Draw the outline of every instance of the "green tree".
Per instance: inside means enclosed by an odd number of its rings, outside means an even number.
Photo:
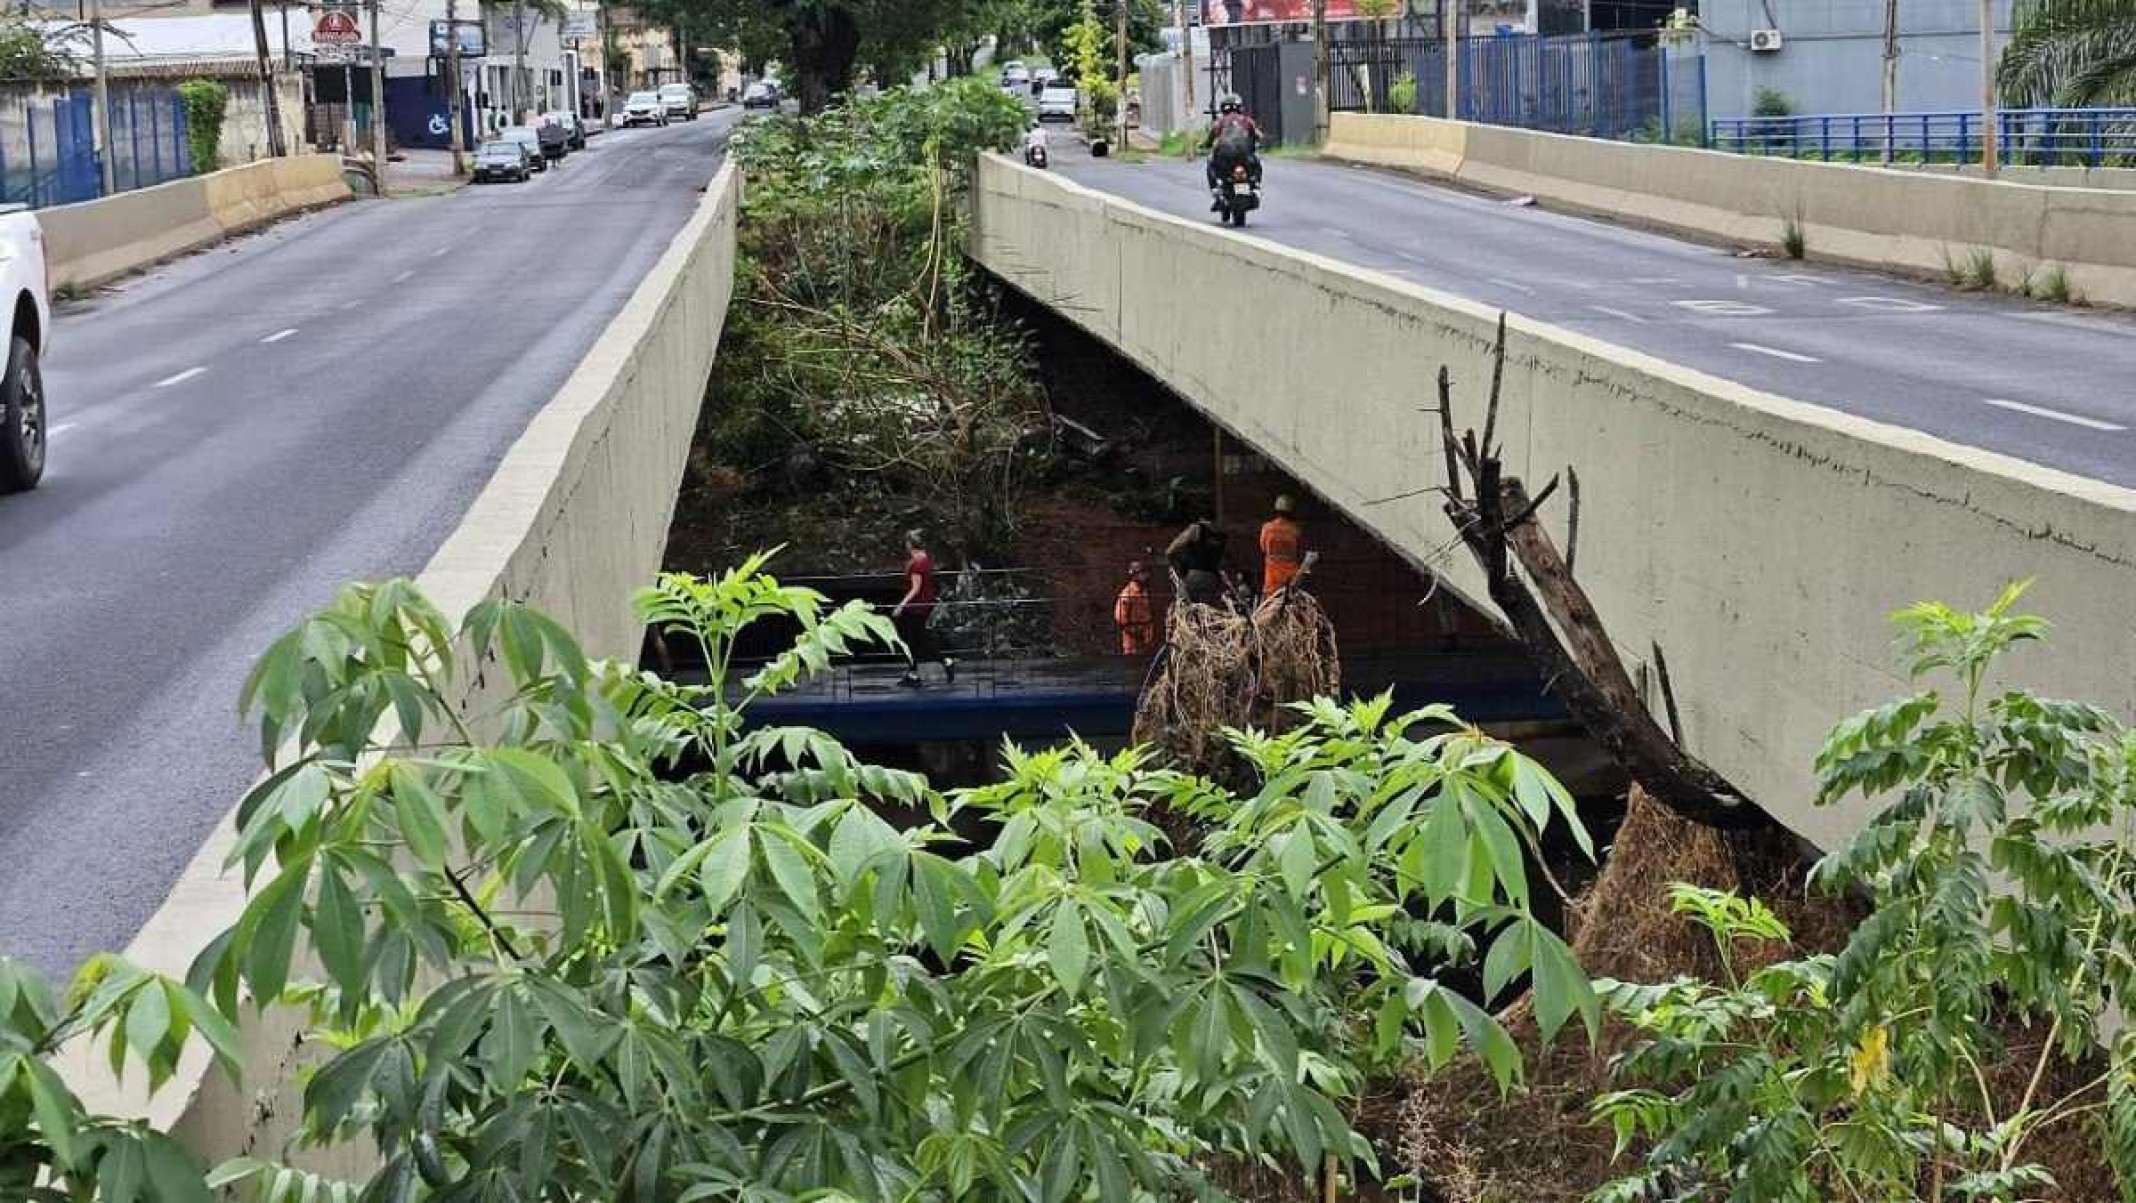
[[[193,979],[230,1014],[242,995],[310,1005],[322,1044],[340,1050],[306,1085],[305,1127],[318,1140],[368,1133],[385,1160],[366,1198],[727,1199],[908,1198],[1157,1199],[1209,1191],[1197,1166],[1219,1151],[1319,1168],[1371,1161],[1339,1102],[1412,1050],[1438,1063],[1469,1047],[1509,1084],[1520,1057],[1494,1017],[1435,978],[1431,967],[1478,953],[1490,992],[1531,976],[1545,1034],[1578,1017],[1592,1030],[1598,1003],[1563,943],[1529,913],[1524,850],[1560,823],[1582,840],[1571,800],[1536,763],[1436,708],[1397,716],[1386,701],[1314,704],[1291,733],[1236,737],[1262,784],[1245,796],[1082,746],[1006,756],[1001,784],[945,795],[914,775],[867,765],[820,732],[752,725],[748,707],[824,669],[835,654],[892,637],[881,615],[775,582],[755,558],[713,581],[670,576],[640,598],[640,614],[704,655],[708,683],[684,686],[585,658],[561,627],[525,607],[490,601],[453,626],[404,581],[350,588],[271,647],[245,690],[265,748],[289,750],[241,806],[233,858],[256,888],[245,915],[199,959]],[[739,638],[761,620],[800,630],[793,650],[752,671],[738,667]],[[1191,856],[1169,850],[1146,812],[1160,803],[1195,817],[1207,834]],[[468,714],[451,701],[477,669],[493,678],[492,705]]]
[[[204,174],[218,169],[220,156],[219,147],[228,101],[228,88],[218,80],[194,79],[182,83],[177,90],[185,112],[187,140],[194,174]]]
[[[79,77],[82,66],[82,49],[89,36],[87,25],[65,25],[54,28],[31,25],[10,14],[0,17],[0,78],[15,80],[62,80]]]
[[[2033,1199],[2053,1182],[2035,1154],[2044,1134],[2077,1125],[2102,1149],[2126,1199],[2136,1199],[2136,1037],[2118,1023],[2136,991],[2136,735],[2097,707],[1990,688],[1991,669],[2014,646],[2042,637],[2045,623],[2014,611],[2021,585],[1978,614],[1925,603],[1896,615],[1909,672],[1950,678],[1955,694],[1924,688],[1836,726],[1818,757],[1821,803],[1856,795],[1881,807],[1850,843],[1820,864],[1815,878],[1828,888],[1868,893],[1875,907],[1841,952],[1737,973],[1739,954],[1751,945],[1785,941],[1788,931],[1759,902],[1677,886],[1675,906],[1712,932],[1726,972],[1718,984],[1683,980],[1656,986],[1605,985],[1612,1007],[1644,1035],[1619,1066],[1638,1086],[1597,1102],[1624,1141],[1652,1139],[1644,1170],[1598,1193],[1597,1200],[1722,1198],[1791,1203]],[[2013,1058],[2017,1087],[1991,1085]]]
[[[794,92],[805,112],[818,112],[853,84],[856,67],[866,60],[882,65],[894,61],[911,62],[935,44],[964,0],[662,0],[691,15],[692,24],[723,45],[738,47],[750,61],[777,60],[789,69]]]
[[[2013,35],[1997,66],[1997,86],[2004,102],[2012,106],[2071,107],[2136,105],[2136,0],[2031,0],[2020,5]]]

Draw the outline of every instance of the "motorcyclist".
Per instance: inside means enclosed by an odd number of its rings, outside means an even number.
[[[1035,167],[1045,167],[1048,156],[1048,136],[1043,124],[1034,124],[1026,133],[1023,143],[1023,152],[1025,163]]]
[[[1210,153],[1207,168],[1207,183],[1213,194],[1242,161],[1247,168],[1249,177],[1257,186],[1263,174],[1258,152],[1264,138],[1261,128],[1246,111],[1240,98],[1236,93],[1226,93],[1219,102],[1219,114],[1209,129],[1207,143]],[[1213,211],[1222,211],[1222,202],[1219,197],[1212,206]]]

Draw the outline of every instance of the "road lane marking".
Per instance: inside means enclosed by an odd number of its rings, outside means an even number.
[[[263,345],[276,343],[292,336],[299,332],[296,327],[282,329],[259,340]]]
[[[1633,277],[1629,282],[1633,284],[1648,285],[1656,285],[1681,283],[1680,278],[1674,277]]]
[[[438,247],[430,253],[430,258],[435,258],[445,256],[452,248],[448,245]]]
[[[1592,305],[1590,308],[1601,313],[1635,323],[1646,324],[1649,320],[1624,310],[1600,305]]]
[[[1995,407],[2062,422],[2104,432],[2120,432],[2128,429],[2122,425],[2026,403],[2002,399],[1986,398],[1984,403]]]
[[[412,278],[415,274],[413,270],[408,270],[400,273],[393,278],[389,283],[396,285],[403,283]]]
[[[1908,298],[1887,296],[1870,295],[1839,298],[1837,303],[1859,308],[1881,311],[1910,313],[1940,311],[1942,306]]]
[[[1488,282],[1526,294],[1535,294],[1537,290],[1533,287],[1513,281],[1501,278],[1490,278]]]
[[[1746,274],[1740,273],[1735,274],[1735,284],[1738,290],[1747,290],[1750,285],[1749,277]]]
[[[1709,316],[1727,316],[1744,317],[1769,315],[1774,311],[1766,307],[1739,301],[1720,299],[1692,299],[1671,302],[1676,306]]]
[[[1828,282],[1823,279],[1812,275],[1796,273],[1789,273],[1785,274],[1776,274],[1770,277],[1772,280],[1810,286],[1820,286]]]
[[[1738,349],[1793,362],[1806,363],[1822,363],[1818,358],[1793,352],[1746,342],[1734,342],[1728,345]]]
[[[77,424],[73,422],[67,422],[54,425],[47,430],[47,439],[54,439],[75,428]]]
[[[160,388],[168,387],[185,381],[205,373],[207,368],[199,366],[195,366],[176,373],[157,382],[153,387]]]

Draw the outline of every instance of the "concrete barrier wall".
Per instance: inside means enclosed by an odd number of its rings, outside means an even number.
[[[2076,293],[2093,302],[2136,307],[2136,192],[1972,179],[1960,175],[1730,154],[1689,148],[1636,144],[1421,117],[1336,113],[1326,153],[1334,158],[1414,170],[1500,191],[1527,194],[1587,211],[1739,242],[1779,246],[1789,220],[1800,224],[1811,256],[1937,274],[1981,248],[1994,253],[2002,279],[2021,282],[2043,268],[2060,265]]]
[[[697,210],[562,387],[530,422],[461,521],[417,579],[430,598],[455,620],[482,599],[503,595],[540,607],[575,631],[593,656],[634,659],[643,639],[629,600],[660,569],[680,482],[732,290],[740,179],[731,165],[716,177]],[[242,1084],[210,1070],[204,1049],[194,1044],[170,1086],[149,1097],[137,1075],[122,1084],[111,1079],[101,1051],[78,1043],[66,1050],[61,1071],[93,1113],[143,1118],[176,1135],[207,1165],[238,1154],[283,1157],[300,1119],[297,1071],[314,1057],[297,1043],[303,1017],[278,1008],[255,1017],[241,1028],[247,1060]],[[169,898],[125,952],[136,964],[182,977],[202,948],[239,918],[246,898],[238,876],[223,869],[236,832],[227,819],[182,875]],[[307,1153],[298,1161],[321,1172],[361,1178],[375,1162],[371,1150],[360,1145]]]
[[[2053,642],[2018,653],[2015,680],[2126,712],[2136,708],[2136,639],[2131,639],[2128,598],[2136,595],[2136,493],[1773,396],[1538,322],[1512,318],[1500,426],[1509,464],[1535,487],[1570,465],[1582,479],[1579,573],[1630,664],[1663,647],[1683,710],[1688,744],[1801,834],[1828,847],[1861,815],[1812,807],[1812,759],[1832,723],[1908,688],[1891,666],[1889,611],[1924,598],[1981,606],[2010,578],[2039,578],[2027,605],[2055,620]],[[1482,426],[1495,310],[1386,276],[1155,212],[995,158],[979,171],[973,253],[995,274],[1111,344],[1362,525],[1473,600],[1486,594],[1430,488],[1444,483],[1433,379],[1442,363],[1454,373],[1456,429]],[[1543,519],[1563,542],[1565,506],[1552,502]]]
[[[315,154],[265,160],[84,203],[39,210],[37,216],[45,234],[50,283],[53,288],[91,286],[302,210],[347,199],[351,195],[336,155]]]

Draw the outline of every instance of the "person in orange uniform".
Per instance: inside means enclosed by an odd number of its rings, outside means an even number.
[[[1264,563],[1262,595],[1271,595],[1291,582],[1298,572],[1303,561],[1304,551],[1303,531],[1294,516],[1296,507],[1294,499],[1289,494],[1280,494],[1275,498],[1272,517],[1260,528],[1259,547]]]
[[[1116,599],[1113,615],[1119,637],[1121,654],[1129,656],[1143,655],[1153,651],[1155,643],[1155,625],[1150,596],[1147,591],[1148,573],[1146,565],[1139,560],[1130,563],[1127,580]]]

